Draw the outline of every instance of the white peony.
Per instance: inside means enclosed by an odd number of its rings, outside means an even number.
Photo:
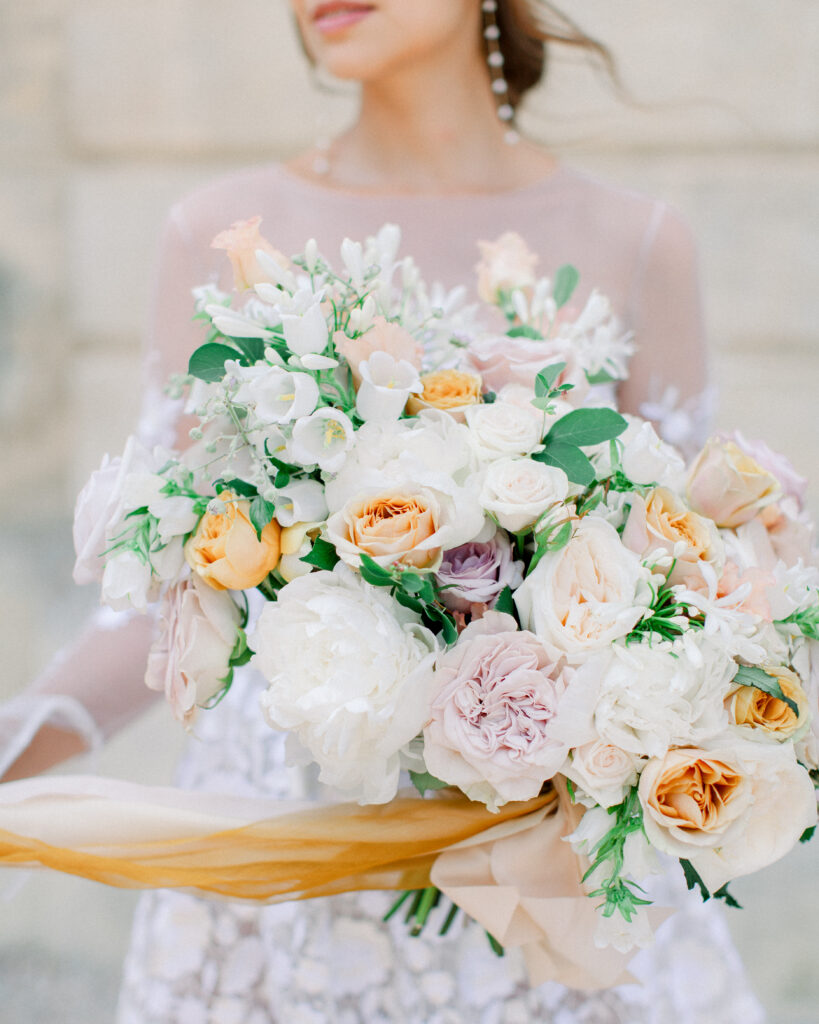
[[[729,692],[736,665],[720,644],[705,641],[698,644],[691,635],[674,642],[653,641],[627,646],[614,646],[608,654],[608,665],[600,664],[600,688],[595,715],[595,726],[603,741],[637,756],[661,757],[670,746],[701,744],[727,728],[727,714],[723,703]]]
[[[509,402],[497,401],[493,403],[469,406],[465,411],[466,422],[478,457],[481,461],[490,461],[505,456],[526,456],[539,448],[544,432],[544,416],[533,407],[527,408]]]
[[[635,554],[624,547],[615,529],[602,519],[586,517],[580,521],[567,545],[559,551],[546,554],[514,595],[522,626],[565,652],[570,662],[582,661],[590,651],[607,647],[615,640],[628,634],[645,614],[650,598],[648,583],[651,574]]]
[[[399,752],[422,728],[428,714],[429,699],[425,683],[437,649],[437,641],[416,616],[395,602],[385,591],[372,588],[341,563],[331,572],[321,571],[293,580],[279,592],[278,600],[263,609],[249,645],[257,652],[251,662],[270,683],[261,703],[264,714],[272,728],[292,730],[320,767],[320,780],[347,793],[363,803],[383,803],[392,799],[397,791],[400,767]]]
[[[484,475],[479,498],[481,505],[504,529],[517,533],[533,525],[546,510],[564,501],[568,495],[569,489],[568,477],[563,470],[528,458],[504,457],[489,463]]]

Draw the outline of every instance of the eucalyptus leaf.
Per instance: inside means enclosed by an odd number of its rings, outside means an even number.
[[[740,685],[753,687],[785,703],[798,718],[799,708],[796,702],[784,694],[778,679],[758,667],[740,666],[732,681]]]
[[[228,359],[242,361],[242,353],[232,347],[216,343],[207,343],[194,351],[189,359],[188,372],[199,379],[209,382],[219,382],[225,377],[225,363]]]
[[[563,361],[556,362],[545,367],[536,376],[534,389],[536,397],[540,398],[549,396],[560,374],[566,367],[566,363]]]
[[[363,553],[360,557],[360,572],[363,579],[372,585],[377,586],[390,586],[394,583],[392,574],[387,570],[382,567],[369,556]]]
[[[618,379],[605,370],[600,370],[595,373],[589,373],[587,370],[585,374],[588,384],[592,385],[599,385],[613,382]]]
[[[495,611],[511,615],[515,615],[515,607],[511,588],[507,585],[501,591],[495,603],[494,608]]]
[[[688,889],[693,890],[696,886],[700,891],[701,897],[705,903],[711,898],[710,892],[703,880],[690,861],[685,859],[680,859],[680,863],[683,869],[686,883]]]
[[[544,451],[532,454],[531,458],[562,469],[570,481],[584,487],[590,486],[596,478],[595,471],[590,461],[576,445],[561,441],[553,441],[548,437]]]
[[[583,408],[574,410],[555,422],[547,435],[547,440],[564,442],[577,446],[595,445],[616,438],[627,429],[627,420],[610,408]]]
[[[218,493],[223,490],[227,490],[242,497],[251,498],[257,496],[257,491],[254,486],[238,478],[232,478],[227,480],[219,478],[214,485]]]
[[[234,343],[251,363],[255,363],[264,360],[265,348],[265,340],[258,338],[235,338]]]
[[[565,264],[558,269],[555,275],[553,291],[553,297],[558,309],[562,308],[569,300],[572,296],[577,286],[580,276],[578,271],[572,264]]]

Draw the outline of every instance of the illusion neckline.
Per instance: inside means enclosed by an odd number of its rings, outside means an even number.
[[[415,204],[449,202],[457,203],[480,202],[502,202],[524,198],[549,190],[567,175],[568,169],[563,161],[557,160],[551,171],[530,183],[511,189],[504,189],[490,192],[486,191],[444,193],[430,192],[368,192],[336,187],[320,181],[303,176],[282,162],[277,162],[271,166],[287,182],[315,195],[331,198],[374,204],[381,202]]]

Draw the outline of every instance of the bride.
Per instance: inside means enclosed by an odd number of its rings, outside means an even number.
[[[297,251],[310,236],[331,255],[345,236],[362,238],[389,220],[402,226],[404,251],[414,254],[426,278],[451,285],[470,279],[478,241],[516,230],[539,256],[543,272],[569,261],[581,270],[581,286],[605,292],[640,345],[618,400],[625,411],[648,413],[673,443],[696,442],[706,385],[695,254],[687,227],[665,204],[605,185],[563,165],[546,151],[516,136],[515,107],[544,74],[544,53],[566,44],[607,63],[608,53],[543,0],[290,0],[302,41],[311,60],[336,77],[361,82],[360,114],[354,126],[331,145],[282,164],[236,173],[190,195],[171,210],[162,244],[142,431],[145,440],[170,442],[186,435],[174,404],[160,395],[168,373],[184,371],[188,355],[201,339],[190,317],[190,288],[223,273],[221,254],[209,248],[211,239],[231,222],[261,215],[265,235],[283,252]],[[205,902],[180,893],[158,892],[143,896],[137,914],[119,1008],[119,1024],[264,1024],[509,1022],[751,1024],[762,1019],[720,918],[712,909],[680,896],[681,910],[660,929],[655,946],[636,957],[632,973],[643,982],[593,994],[571,991],[553,982],[531,990],[516,956],[494,957],[478,928],[410,940],[402,927],[381,925],[387,897],[364,893],[305,903],[257,908]],[[33,774],[107,737],[153,698],[142,681],[152,625],[145,617],[98,618],[62,660],[0,715],[0,770],[9,779]],[[316,782],[285,764],[283,739],[266,727],[256,709],[263,682],[245,670],[215,716],[204,716],[178,770],[179,785],[245,795],[316,796]],[[682,889],[677,878],[665,880],[671,893]]]

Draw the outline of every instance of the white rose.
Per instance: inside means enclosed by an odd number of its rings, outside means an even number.
[[[563,470],[527,458],[505,457],[491,462],[487,467],[483,480],[479,500],[484,510],[494,516],[500,526],[515,534],[534,524],[544,511],[566,499],[569,489],[568,478]]]
[[[518,455],[528,455],[540,446],[544,430],[544,415],[533,408],[529,409],[507,402],[497,401],[491,404],[473,405],[465,410],[466,421],[479,459],[489,461],[505,456]]]
[[[201,707],[222,689],[229,671],[229,659],[235,645],[240,617],[239,610],[227,592],[215,590],[205,584],[195,575],[168,588],[163,597],[159,612],[160,633],[149,654],[145,683],[149,688],[164,692],[176,718],[186,724],[192,720],[197,706]]]
[[[589,805],[588,799],[604,808],[614,806],[622,802],[629,788],[636,784],[641,760],[633,754],[603,740],[598,739],[574,749],[561,769],[562,773],[581,789],[576,795],[578,802]]]
[[[559,551],[547,553],[514,595],[522,626],[565,652],[570,662],[582,661],[590,651],[607,647],[615,640],[628,634],[643,616],[650,599],[649,583],[650,573],[635,554],[624,547],[616,530],[602,519],[584,518],[578,523],[568,544]]]
[[[638,756],[661,757],[670,746],[699,745],[723,731],[728,723],[724,702],[737,666],[719,643],[705,641],[700,643],[686,637],[673,643],[654,641],[612,648],[607,666],[600,665],[600,688],[595,715],[595,726],[603,741]]]
[[[79,584],[101,582],[105,566],[103,555],[114,535],[121,531],[123,518],[126,510],[123,499],[123,487],[129,475],[141,472],[151,473],[157,467],[153,455],[132,435],[127,441],[123,456],[111,459],[106,454],[99,469],[93,473],[78,497],[75,508],[73,535],[77,558],[74,569],[74,581]]]
[[[429,701],[426,680],[438,646],[434,635],[419,623],[419,619],[383,591],[370,587],[340,563],[333,572],[319,571],[290,582],[262,612],[250,644],[257,653],[251,661],[270,683],[261,701],[265,718],[273,728],[291,730],[320,766],[320,780],[357,798],[362,803],[384,803],[392,799],[397,791],[400,768],[399,751],[419,733],[427,717]]]

